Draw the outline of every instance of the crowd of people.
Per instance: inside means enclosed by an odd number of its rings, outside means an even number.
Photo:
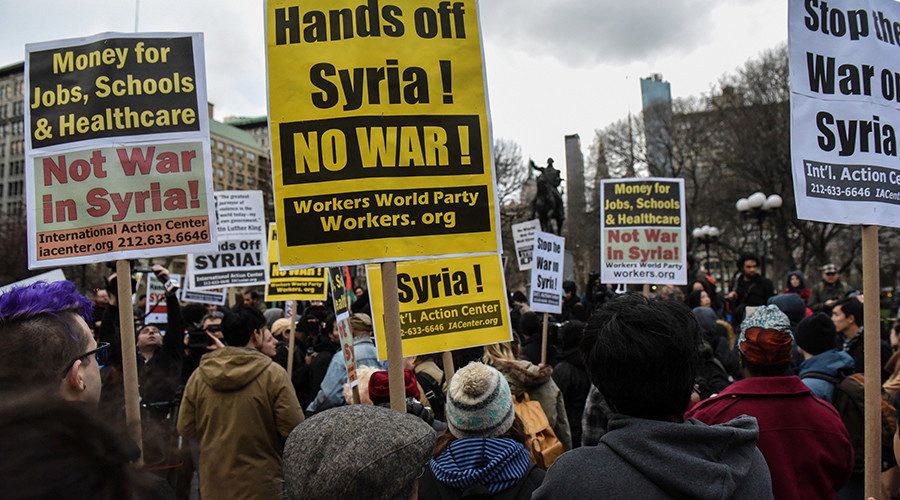
[[[556,498],[863,498],[863,300],[830,264],[822,267],[822,280],[810,288],[802,271],[789,272],[782,289],[760,273],[755,256],[741,256],[736,282],[726,290],[704,275],[684,287],[660,287],[650,297],[640,293],[616,294],[592,274],[582,295],[573,281],[564,282],[562,314],[552,317],[547,353],[542,352],[543,322],[521,290],[509,296],[513,341],[452,351],[453,367],[445,367],[442,353],[403,358],[406,413],[391,410],[386,363],[378,360],[366,290],[357,286],[350,321],[360,404],[355,404],[329,302],[308,302],[290,318],[252,290],[230,308],[180,302],[164,267],[153,266],[154,275],[166,286],[167,323],[145,324],[144,308],[135,306],[135,357],[141,406],[141,443],[127,438],[116,275],[89,300],[70,282],[37,283],[0,294],[0,478],[0,488],[20,498],[191,498],[198,487],[201,498],[551,499]],[[900,474],[891,444],[897,439],[896,407],[900,400],[900,322],[884,332],[879,362],[883,393],[884,487],[900,496]]]

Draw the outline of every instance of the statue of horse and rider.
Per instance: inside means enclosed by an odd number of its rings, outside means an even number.
[[[528,161],[531,168],[541,172],[536,181],[537,193],[531,204],[532,208],[532,218],[538,217],[542,231],[558,234],[561,234],[565,216],[562,197],[558,189],[561,183],[560,171],[553,166],[553,158],[548,158],[546,167],[537,167],[532,159]],[[555,221],[555,228],[551,228],[551,221]]]

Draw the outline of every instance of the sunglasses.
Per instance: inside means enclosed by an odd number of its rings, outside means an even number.
[[[835,275],[839,273],[835,272],[826,272],[823,274],[828,275]]]
[[[95,349],[80,355],[73,359],[67,364],[65,369],[62,373],[62,377],[64,378],[69,370],[74,364],[75,362],[93,355],[95,358],[99,366],[105,365],[109,359],[109,351],[110,343],[103,342]]]

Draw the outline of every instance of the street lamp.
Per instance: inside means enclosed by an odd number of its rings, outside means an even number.
[[[758,226],[759,236],[759,253],[761,274],[765,275],[766,247],[764,235],[764,221],[772,211],[781,207],[783,203],[782,197],[776,194],[769,195],[768,198],[763,192],[755,192],[746,198],[742,198],[737,201],[735,205],[737,209],[741,214],[744,219],[752,218],[756,220]]]
[[[706,262],[705,266],[708,273],[712,274],[710,266],[710,244],[717,242],[720,235],[720,231],[717,227],[706,225],[703,226],[693,229],[692,236],[705,246],[706,258]]]

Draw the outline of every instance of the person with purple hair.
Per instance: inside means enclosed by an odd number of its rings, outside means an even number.
[[[85,320],[91,319],[92,309],[91,301],[80,294],[72,282],[61,281],[52,283],[38,282],[27,286],[14,288],[0,296],[0,392],[23,392],[27,390],[47,390],[58,393],[67,400],[97,403],[101,392],[100,364],[108,355],[109,344],[97,345]]]

